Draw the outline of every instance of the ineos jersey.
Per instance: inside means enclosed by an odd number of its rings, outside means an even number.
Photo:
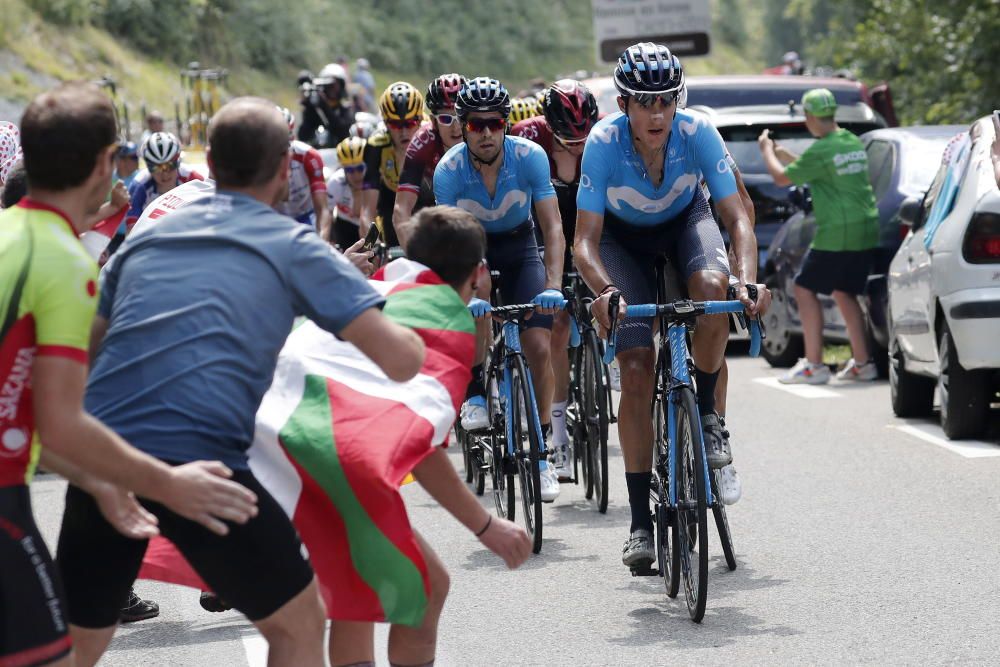
[[[444,154],[445,149],[437,132],[433,126],[429,125],[421,129],[411,140],[407,148],[405,159],[400,176],[397,190],[414,194],[418,196],[418,200],[414,210],[434,204],[433,180],[435,168]]]
[[[655,187],[646,173],[643,161],[633,147],[631,130],[627,116],[621,113],[613,114],[598,122],[588,138],[583,156],[581,177],[577,200],[578,209],[603,215],[607,213],[627,224],[635,226],[655,226],[673,219],[691,203],[703,177],[712,195],[717,201],[737,192],[737,187],[721,136],[705,117],[696,113],[681,109],[676,112],[665,149],[663,181]]]

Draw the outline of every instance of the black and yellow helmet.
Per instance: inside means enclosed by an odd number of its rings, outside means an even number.
[[[384,121],[399,121],[417,119],[422,119],[424,110],[424,100],[422,94],[411,84],[404,82],[395,82],[384,91],[379,101],[379,108]]]
[[[524,120],[541,114],[535,97],[525,97],[521,98],[515,98],[511,100],[511,111],[509,115],[509,121],[512,125]]]
[[[364,152],[366,145],[365,139],[352,136],[341,141],[336,147],[336,154],[341,167],[346,167],[358,165],[364,163]]]

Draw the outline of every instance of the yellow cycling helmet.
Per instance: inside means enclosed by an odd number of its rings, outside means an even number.
[[[384,121],[392,121],[419,120],[423,118],[424,106],[423,95],[411,84],[404,82],[395,82],[384,91],[379,101],[379,108]]]
[[[511,111],[509,115],[509,121],[512,125],[528,118],[540,115],[536,99],[532,97],[516,98],[511,100]]]
[[[347,167],[359,165],[364,162],[364,152],[366,145],[366,140],[359,137],[352,136],[341,141],[336,147],[336,154],[341,167]]]

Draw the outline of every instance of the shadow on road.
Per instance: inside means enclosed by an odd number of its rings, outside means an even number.
[[[783,624],[776,624],[746,613],[741,608],[733,606],[719,606],[717,602],[734,594],[783,585],[788,581],[767,576],[756,577],[753,570],[740,561],[737,571],[729,572],[721,555],[710,560],[709,588],[706,615],[701,625],[691,622],[682,593],[674,600],[667,598],[662,578],[657,577],[635,578],[618,588],[625,593],[634,592],[648,596],[642,601],[646,605],[629,612],[630,635],[622,637],[609,637],[609,643],[625,646],[646,645],[682,645],[686,648],[711,648],[736,644],[741,637],[764,635],[793,636],[803,632]]]
[[[532,555],[519,569],[524,570],[532,570],[544,568],[554,563],[583,562],[595,562],[600,558],[595,554],[573,556],[565,555],[570,549],[561,539],[544,539],[541,554]],[[486,549],[480,549],[468,555],[466,563],[461,566],[467,570],[486,570],[507,571],[506,565],[491,552]]]
[[[257,635],[258,631],[243,615],[236,612],[228,612],[226,617],[210,623],[194,621],[170,621],[160,620],[146,623],[125,625],[118,628],[108,649],[109,652],[138,650],[150,648],[181,647],[196,644],[225,643],[246,635]]]

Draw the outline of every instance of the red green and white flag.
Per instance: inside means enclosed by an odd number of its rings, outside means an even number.
[[[419,375],[405,383],[392,382],[356,348],[307,321],[291,333],[279,357],[274,380],[259,409],[254,442],[248,453],[252,471],[292,518],[308,551],[332,620],[375,621],[419,625],[425,611],[429,589],[426,566],[413,535],[399,488],[407,476],[436,446],[444,445],[469,381],[474,352],[474,325],[466,305],[452,288],[420,264],[399,259],[381,270],[369,284],[386,296],[385,315],[416,330],[426,344],[426,359]],[[200,587],[201,582],[167,541],[159,537],[150,544],[140,577]]]

